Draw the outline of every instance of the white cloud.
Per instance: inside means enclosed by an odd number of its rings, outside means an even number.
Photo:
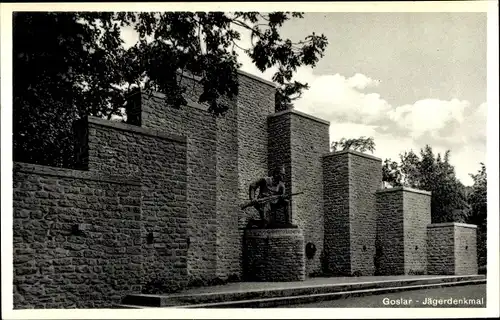
[[[439,130],[446,126],[448,122],[455,121],[461,124],[464,119],[464,112],[471,104],[467,101],[462,101],[455,99],[448,101],[433,99],[426,99],[417,101],[411,105],[405,105],[394,108],[388,112],[389,118],[400,126],[408,128],[413,137],[418,137],[425,133],[437,134]]]
[[[376,82],[368,77],[359,73],[347,78],[339,74],[332,75],[316,76],[306,75],[305,70],[297,75],[296,79],[300,81],[304,81],[308,82],[310,89],[304,92],[302,98],[295,103],[296,108],[302,111],[312,113],[324,118],[334,121],[342,120],[345,122],[360,123],[369,125],[375,123],[383,117],[385,113],[389,111],[391,107],[379,94],[373,92],[369,93],[360,92],[360,88],[366,88],[371,85],[375,85]]]
[[[348,85],[353,88],[360,89],[364,89],[369,86],[374,86],[378,85],[378,81],[376,81],[362,74],[358,73],[355,74],[355,75],[348,79]]]

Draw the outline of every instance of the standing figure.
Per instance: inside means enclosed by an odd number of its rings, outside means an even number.
[[[274,170],[272,177],[264,177],[249,185],[249,199],[251,202],[255,202],[253,206],[259,213],[260,218],[265,227],[270,222],[274,222],[276,217],[276,211],[283,208],[285,217],[285,223],[291,223],[290,215],[289,214],[290,210],[289,206],[290,202],[285,196],[285,185],[283,180],[284,170],[283,168]],[[260,202],[253,200],[258,199],[266,198],[269,197],[274,197],[268,201]],[[255,193],[258,189],[259,191],[257,198]]]

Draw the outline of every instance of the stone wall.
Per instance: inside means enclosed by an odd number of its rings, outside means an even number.
[[[290,193],[294,192],[292,182],[292,161],[291,138],[292,113],[288,112],[274,115],[268,117],[268,154],[267,152],[269,170],[271,174],[274,169],[284,168],[284,174],[283,178],[286,189],[286,193]],[[296,202],[292,201],[291,216],[292,214],[292,222],[296,224],[296,210],[294,210],[293,206]],[[281,216],[282,212],[278,212],[277,220],[284,220],[284,217]]]
[[[189,272],[192,278],[207,280],[217,277],[225,278],[231,275],[241,276],[242,231],[237,228],[243,227],[255,212],[249,210],[244,212],[239,209],[239,204],[247,200],[249,183],[258,178],[268,174],[267,163],[267,128],[266,117],[274,111],[274,85],[240,71],[239,76],[240,85],[238,98],[232,101],[224,98],[223,102],[229,106],[228,112],[223,116],[215,118],[207,111],[208,107],[195,102],[202,91],[197,78],[192,76],[185,76],[182,83],[187,88],[186,95],[189,105],[176,109],[167,107],[163,101],[164,95],[158,93],[142,94],[142,126],[172,133],[185,135],[188,139],[188,195],[190,226]]]
[[[375,192],[380,188],[382,179],[382,163],[381,159],[365,154],[349,151],[350,163],[349,187],[350,201],[351,237],[351,252],[352,274],[373,275],[375,271],[374,266],[376,231],[376,196]]]
[[[268,130],[269,134],[268,143],[268,163],[269,169],[285,165],[285,181],[288,193],[303,192],[304,194],[292,197],[292,222],[303,230],[306,244],[310,242],[315,245],[317,254],[311,259],[307,259],[307,274],[321,272],[321,261],[320,257],[323,247],[323,172],[321,156],[329,151],[329,122],[319,119],[295,110],[288,110],[271,115],[268,120]]]
[[[275,91],[275,85],[272,83],[243,72],[239,72],[239,94],[237,100],[237,122],[238,182],[239,197],[237,201],[242,203],[248,200],[248,188],[250,183],[257,179],[269,174],[267,163],[268,142],[267,121],[267,116],[274,113],[275,107],[274,101]],[[239,219],[237,237],[239,248],[238,254],[239,270],[243,270],[242,261],[243,261],[242,250],[243,229],[246,225],[249,219],[259,217],[255,210],[252,207],[244,211],[238,208],[239,214],[238,221]]]
[[[377,268],[377,273],[383,275],[410,274],[422,274],[426,272],[427,266],[427,234],[426,230],[427,226],[431,222],[430,199],[430,193],[424,191],[407,188],[391,188],[377,191],[377,240],[376,244],[377,250],[375,261]]]
[[[347,154],[333,153],[323,157],[323,170],[324,222],[324,250],[323,254],[324,266],[324,271],[338,275],[351,275],[350,235],[351,229],[349,210],[349,163]]]
[[[181,284],[187,281],[187,258],[188,243],[187,232],[188,228],[186,163],[186,139],[180,136],[130,125],[93,118],[89,118],[89,136],[88,140],[89,150],[89,171],[97,173],[108,173],[120,175],[124,177],[137,177],[141,179],[142,191],[143,232],[145,237],[152,232],[154,237],[154,244],[143,243],[144,266],[146,274],[151,280],[164,278],[175,283]]]
[[[455,226],[455,275],[473,275],[478,274],[477,245],[477,225],[461,224],[456,223]]]
[[[272,282],[281,281],[298,281],[305,280],[306,274],[304,251],[304,236],[301,230],[297,228],[293,229],[246,229],[244,238],[245,246],[244,259],[245,279],[249,281],[268,281]]]
[[[15,272],[14,276],[16,307],[107,307],[119,302],[125,294],[140,292],[151,281],[164,279],[167,285],[185,285],[187,281],[187,222],[186,187],[186,139],[179,136],[146,129],[135,126],[90,117],[81,121],[76,127],[83,132],[79,140],[89,144],[79,148],[87,162],[84,166],[89,171],[80,171],[21,164],[17,164],[14,169],[14,214]]]
[[[376,252],[375,263],[377,274],[382,275],[399,275],[404,274],[405,270],[404,265],[405,243],[404,228],[404,217],[403,192],[390,189],[377,191],[377,225]]]
[[[262,177],[267,176],[273,168],[268,168],[268,143],[267,116],[274,113],[275,107],[274,100],[275,90],[275,86],[271,83],[244,73],[240,73],[239,79],[240,83],[237,107],[238,167],[239,195],[239,200],[243,202],[248,200],[248,190],[249,184]],[[239,227],[244,227],[249,219],[259,217],[255,210],[249,210],[245,211],[241,211]],[[240,232],[240,236],[244,235]]]
[[[14,167],[13,182],[13,198],[14,308],[75,308],[108,307],[113,303],[118,303],[124,295],[141,291],[145,275],[142,267],[141,240],[141,187],[139,181],[126,177],[110,176],[106,174],[55,168],[21,163],[15,163]]]
[[[439,223],[428,225],[427,231],[428,237],[428,273],[435,275],[447,274],[448,275],[466,275],[477,274],[478,270],[477,261],[476,234],[477,226],[473,225],[458,223]]]
[[[404,221],[405,245],[405,254],[404,258],[405,274],[419,274],[426,273],[427,269],[427,227],[431,222],[431,193],[426,191],[404,188],[403,191]]]
[[[242,242],[238,228],[240,211],[238,197],[239,193],[238,176],[238,158],[237,111],[233,104],[223,117],[219,117],[216,121],[217,135],[217,144],[216,142],[217,154],[216,180],[217,202],[216,214],[217,222],[216,242],[217,254],[217,263],[216,276],[220,278],[225,278],[236,275],[241,277],[241,254]]]
[[[427,273],[430,275],[453,275],[455,271],[454,234],[454,226],[449,224],[444,225],[436,224],[432,224],[427,227],[428,257]]]
[[[216,271],[216,249],[217,209],[216,204],[217,192],[216,188],[217,170],[217,131],[215,119],[201,105],[183,106],[179,110],[165,105],[163,94],[155,93],[150,95],[142,94],[142,126],[175,134],[179,134],[187,137],[187,196],[189,224],[188,233],[189,244],[188,257],[188,271],[191,279],[209,280],[215,277]]]
[[[380,186],[382,177],[381,164],[381,159],[355,151],[349,150],[329,154],[323,158],[324,193],[325,201],[325,247],[329,247],[325,251],[328,268],[336,274],[371,275],[375,273],[374,259],[375,255],[376,225],[376,197],[375,193]]]

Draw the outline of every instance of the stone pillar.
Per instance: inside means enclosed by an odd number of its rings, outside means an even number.
[[[324,202],[324,261],[326,270],[337,275],[373,275],[375,271],[374,265],[376,230],[376,198],[375,193],[381,184],[382,174],[382,164],[381,159],[362,153],[349,150],[327,154],[323,158]]]
[[[244,244],[245,248],[244,257],[245,279],[249,281],[268,281],[272,282],[283,281],[298,281],[305,280],[304,236],[301,230],[296,228],[290,228],[286,229],[246,229],[244,236]]]
[[[435,275],[476,275],[478,272],[476,239],[477,225],[458,223],[438,223],[428,225],[427,229],[428,243],[428,274]]]
[[[316,249],[315,254],[306,258],[306,269],[308,274],[321,271],[321,261],[320,256],[323,249],[323,184],[322,157],[329,149],[329,122],[314,117],[296,110],[291,109],[268,116],[268,165],[270,173],[275,167],[285,166],[285,182],[288,193],[303,192],[303,194],[293,197],[291,207],[292,223],[297,225],[304,232],[305,244],[312,243]]]
[[[378,274],[383,275],[416,274],[425,274],[427,267],[427,225],[431,223],[431,193],[426,191],[419,190],[402,187],[395,188],[383,189],[377,191],[377,239],[376,245],[377,249],[375,262]]]

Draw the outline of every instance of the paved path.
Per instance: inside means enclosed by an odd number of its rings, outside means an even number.
[[[345,299],[326,301],[307,304],[290,305],[286,308],[360,308],[382,308],[386,307],[421,308],[427,307],[448,308],[486,307],[486,285],[482,284],[480,285],[471,285],[430,289],[409,291],[360,297],[352,297]],[[469,304],[460,303],[459,299],[473,299],[477,302],[477,300],[484,301],[484,304],[471,304],[469,300]],[[446,303],[456,298],[457,305],[447,305]],[[424,305],[424,303],[429,303],[428,298],[432,299],[430,302],[436,305]],[[442,304],[438,304],[442,298]],[[400,304],[406,302],[408,304]]]
[[[322,286],[336,284],[347,284],[369,282],[376,282],[400,280],[423,279],[436,278],[457,277],[455,276],[441,276],[419,275],[412,276],[408,275],[402,276],[376,276],[354,277],[325,277],[309,278],[304,281],[286,282],[248,282],[232,283],[224,285],[188,289],[179,294],[180,295],[188,294],[207,293],[230,292],[235,292],[272,289],[284,289],[302,287]]]

